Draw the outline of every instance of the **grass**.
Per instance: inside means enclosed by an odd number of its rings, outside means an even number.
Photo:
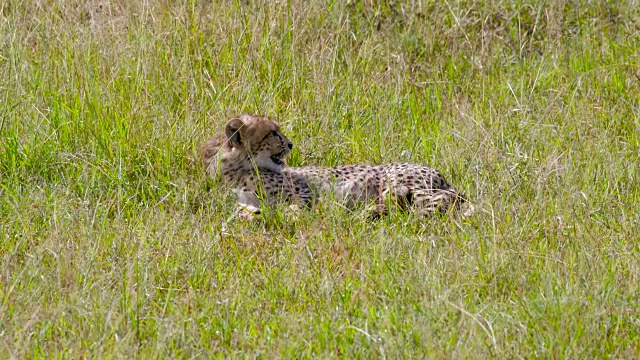
[[[0,1],[0,357],[145,357],[198,357],[517,358],[634,358],[640,354],[640,223],[640,57],[640,12],[633,2],[548,1],[406,1],[181,1],[45,1]],[[235,204],[229,190],[207,178],[195,155],[198,144],[223,126],[227,116],[244,111],[274,116],[295,144],[291,165],[360,163],[419,162],[438,168],[476,203],[477,213],[464,221],[450,216],[425,220],[399,213],[374,223],[329,202],[295,216],[274,208],[270,217],[247,225],[231,219]]]

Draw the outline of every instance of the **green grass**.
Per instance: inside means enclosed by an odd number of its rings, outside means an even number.
[[[640,355],[640,62],[640,9],[631,2],[579,1],[504,2],[500,1],[333,1],[143,1],[47,1],[0,1],[0,357],[240,357],[455,358],[632,358]],[[291,165],[325,165],[409,161],[432,165],[472,199],[478,211],[468,219],[447,216],[424,220],[400,213],[372,223],[329,202],[297,215],[274,209],[270,218],[246,224],[232,220],[235,203],[229,190],[207,178],[195,155],[200,142],[221,129],[229,115],[242,112],[266,114],[278,120],[295,145]]]

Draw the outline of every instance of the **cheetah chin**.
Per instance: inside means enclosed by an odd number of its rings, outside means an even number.
[[[281,166],[285,164],[284,163],[283,159],[285,155],[285,154],[284,150],[283,152],[277,154],[270,157],[271,160],[276,164]]]

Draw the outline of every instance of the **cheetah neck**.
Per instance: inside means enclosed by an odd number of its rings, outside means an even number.
[[[255,177],[257,174],[258,178],[261,172],[268,172],[280,174],[291,168],[281,165],[256,161],[234,149],[234,150],[223,156],[221,160],[220,172],[224,181],[229,183],[236,184],[244,181],[247,176]]]
[[[250,160],[246,155],[246,154],[236,149],[231,149],[222,156],[220,160],[220,173],[224,181],[232,184],[241,181],[243,178],[252,173],[252,165]]]

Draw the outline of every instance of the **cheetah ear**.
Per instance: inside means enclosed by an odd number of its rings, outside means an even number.
[[[239,147],[242,142],[241,130],[246,125],[238,118],[232,118],[225,126],[225,131],[226,137],[230,140],[232,147]]]

